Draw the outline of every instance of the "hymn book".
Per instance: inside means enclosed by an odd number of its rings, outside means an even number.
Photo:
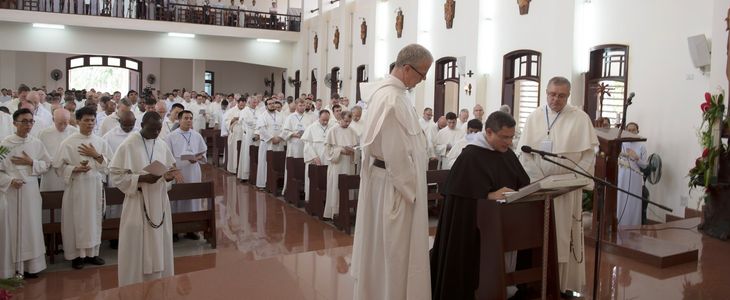
[[[537,200],[544,200],[543,194],[553,192],[562,191],[566,193],[578,188],[581,188],[590,184],[592,181],[587,178],[571,173],[569,174],[553,175],[545,177],[522,188],[518,191],[508,194],[504,202],[508,203]]]

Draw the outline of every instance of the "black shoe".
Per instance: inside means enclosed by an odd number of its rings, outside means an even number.
[[[85,257],[84,259],[84,263],[95,265],[104,265],[105,263],[104,259],[98,256],[94,256],[96,257]]]
[[[35,279],[39,277],[39,274],[37,273],[32,273],[24,272],[23,277],[26,279]]]
[[[199,240],[200,238],[200,237],[197,233],[193,232],[190,232],[185,234],[185,238],[192,240]]]
[[[84,259],[78,257],[72,260],[72,267],[75,269],[80,270],[78,269],[83,269],[84,265]]]
[[[580,293],[575,292],[570,290],[565,290],[567,291],[561,291],[561,298],[564,299],[576,299],[581,297]]]
[[[112,240],[108,241],[110,242],[110,248],[112,249],[116,249],[114,250],[118,249],[118,240]]]
[[[179,241],[179,239],[180,239],[178,234],[176,233],[174,233],[172,237],[173,237],[172,239],[174,243]]]

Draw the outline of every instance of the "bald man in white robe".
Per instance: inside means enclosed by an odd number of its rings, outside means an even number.
[[[72,126],[68,126],[71,115],[69,111],[64,109],[56,109],[53,113],[53,118],[54,126],[45,129],[40,132],[38,138],[44,145],[52,161],[60,145],[65,139],[78,131],[78,129]],[[41,177],[40,187],[40,191],[63,191],[65,187],[64,180],[55,172],[55,168],[53,168],[48,172],[44,173]]]

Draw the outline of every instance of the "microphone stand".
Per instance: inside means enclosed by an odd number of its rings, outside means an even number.
[[[596,233],[595,246],[595,255],[593,281],[593,299],[597,299],[598,285],[598,277],[600,265],[601,249],[601,244],[602,234],[604,226],[602,218],[603,210],[603,204],[608,186],[609,187],[621,191],[640,200],[654,205],[666,211],[671,212],[672,209],[625,190],[603,179],[591,175],[586,172],[580,171],[565,165],[549,158],[544,154],[540,154],[543,160],[547,161],[592,180],[602,189],[602,193],[599,193],[597,199],[597,217],[598,229]]]

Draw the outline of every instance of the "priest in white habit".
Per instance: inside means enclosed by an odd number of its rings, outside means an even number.
[[[112,156],[112,152],[107,142],[93,133],[96,120],[96,112],[91,107],[85,107],[75,112],[79,130],[61,143],[53,161],[53,166],[66,185],[62,200],[62,212],[63,216],[61,224],[64,258],[72,261],[73,269],[82,269],[85,264],[104,265],[105,261],[99,256],[99,249],[101,244],[102,218],[105,209],[104,182],[108,173],[108,163]]]
[[[125,195],[120,223],[118,259],[118,278],[119,286],[123,286],[174,275],[174,260],[172,242],[172,222],[170,205],[167,192],[172,187],[171,183],[178,174],[174,167],[175,159],[164,141],[159,140],[158,136],[162,126],[161,119],[158,114],[151,113],[143,115],[142,128],[139,132],[133,132],[118,149],[110,163],[110,179]],[[153,163],[167,170],[164,174],[151,174],[143,169]]]
[[[351,110],[352,114],[352,120],[350,123],[349,127],[353,129],[357,133],[358,137],[361,136],[361,135],[364,130],[364,119],[362,119],[362,116],[363,112],[362,107],[358,106],[353,106]]]
[[[457,120],[456,115],[450,111],[446,116],[447,127],[440,129],[433,141],[435,151],[434,155],[441,160],[442,164],[448,154],[456,142],[464,137],[466,133],[466,129],[463,129],[456,126]]]
[[[303,158],[304,147],[304,143],[301,139],[306,128],[316,120],[312,119],[305,112],[306,105],[303,99],[297,99],[294,103],[295,111],[287,116],[285,119],[281,134],[281,138],[286,142],[286,157],[299,158]],[[286,190],[287,180],[286,169],[285,167],[284,182],[284,190]]]
[[[0,190],[4,195],[7,202],[6,212],[8,228],[10,233],[9,244],[13,269],[27,278],[38,278],[37,274],[46,268],[44,239],[42,227],[42,203],[38,182],[39,177],[49,170],[52,161],[41,141],[29,134],[34,125],[33,112],[22,107],[13,113],[14,125],[16,129],[15,134],[6,137],[0,144],[11,150],[0,164]]]
[[[68,125],[71,116],[69,111],[64,109],[56,109],[53,113],[53,118],[54,126],[45,129],[40,132],[38,138],[44,145],[52,161],[62,141],[74,133],[78,132],[77,128]],[[40,189],[41,192],[48,191],[61,191],[65,189],[65,184],[63,179],[54,171],[49,171],[41,176]]]
[[[208,104],[205,102],[205,98],[199,93],[196,97],[195,101],[188,105],[187,104],[185,109],[193,113],[193,129],[198,132],[202,130],[207,128],[208,118],[209,120],[210,113],[208,109]]]
[[[284,151],[284,141],[280,136],[283,122],[283,118],[280,113],[276,112],[276,101],[273,99],[266,99],[266,105],[267,111],[258,115],[256,131],[261,142],[259,146],[257,170],[256,182],[256,186],[261,189],[265,188],[266,184],[267,170],[266,154],[268,150],[277,151]]]
[[[424,80],[433,61],[431,53],[419,44],[409,44],[399,51],[393,71],[382,81],[361,84],[361,93],[367,104],[368,110],[366,115],[365,130],[361,138],[363,165],[358,198],[369,201],[358,201],[351,270],[355,280],[354,299],[431,299],[429,256],[426,173],[428,162],[426,138],[418,123],[419,116],[413,107],[413,101],[409,91]]]
[[[246,104],[245,99],[241,98],[238,101],[236,106],[228,110],[224,115],[224,121],[227,125],[229,133],[227,139],[226,162],[227,162],[226,169],[229,173],[236,174],[238,163],[238,152],[237,143],[241,140],[243,129],[239,116]]]
[[[10,226],[8,218],[7,201],[4,193],[0,192],[0,278],[10,278],[14,273],[14,266],[11,259],[10,234]],[[12,115],[0,111],[0,142],[8,136],[14,134],[13,120]],[[3,184],[2,179],[0,181],[0,188]]]
[[[174,103],[166,117],[163,117],[163,125],[160,133],[159,138],[164,140],[167,136],[179,126],[178,121],[178,113],[184,110],[184,106],[179,103]]]
[[[309,165],[328,165],[327,161],[325,158],[325,144],[326,134],[329,129],[333,127],[329,121],[330,117],[329,111],[325,110],[320,110],[318,120],[310,125],[306,128],[301,139],[304,143],[303,154],[303,158],[305,162],[305,201],[309,202]]]
[[[333,218],[339,211],[339,190],[338,179],[340,174],[353,175],[356,173],[356,162],[355,157],[356,147],[359,146],[359,138],[357,132],[353,129],[349,127],[352,119],[352,114],[348,111],[342,111],[339,124],[330,129],[326,134],[325,143],[325,158],[328,162],[326,201],[323,216],[325,218]]]
[[[102,138],[108,143],[113,154],[127,137],[128,137],[131,132],[141,130],[135,126],[136,122],[136,117],[134,113],[130,111],[126,111],[119,114],[119,126],[106,133]]]
[[[132,103],[126,98],[122,98],[117,106],[117,111],[114,113],[108,116],[103,120],[99,130],[99,136],[104,136],[106,133],[119,126],[119,115],[126,111],[131,111]]]
[[[206,154],[207,146],[201,134],[194,130],[193,125],[194,121],[192,112],[184,109],[178,116],[180,126],[166,138],[167,144],[175,159],[177,167],[182,176],[183,181],[187,183],[198,183],[202,181],[202,174],[200,164],[207,161]],[[192,199],[190,200],[178,201],[171,205],[178,211],[186,212],[195,211],[200,211],[202,208],[201,199]],[[193,232],[186,233],[187,238],[195,240],[199,239],[198,233]]]
[[[446,170],[451,169],[451,167],[459,156],[465,146],[466,147],[471,142],[475,134],[481,132],[483,125],[481,121],[477,119],[471,119],[467,124],[466,135],[455,143],[442,162],[442,169]]]
[[[241,128],[241,148],[239,158],[237,174],[237,178],[244,181],[248,181],[250,174],[251,159],[250,152],[250,146],[259,146],[259,141],[255,139],[256,133],[256,125],[258,121],[258,114],[256,111],[256,107],[258,106],[259,102],[257,97],[249,97],[245,107],[239,114],[239,120]]]
[[[642,195],[644,180],[642,169],[646,168],[648,164],[648,155],[644,142],[625,142],[621,144],[621,152],[618,159],[618,186],[636,195]],[[643,214],[642,203],[641,199],[629,195],[621,191],[617,191],[617,210],[616,214],[619,225],[642,225]],[[630,132],[634,134],[639,134],[639,129],[638,124],[631,122],[626,125],[626,131]]]
[[[434,124],[433,117],[433,112],[432,108],[428,107],[426,107],[423,112],[422,118],[419,118],[419,124],[422,130],[427,131],[429,127],[433,124]]]
[[[547,105],[538,107],[527,119],[518,147],[527,146],[537,149],[562,155],[577,163],[583,169],[593,173],[595,160],[594,148],[599,144],[591,119],[582,110],[567,103],[571,90],[571,83],[565,77],[554,77],[548,81],[547,91]],[[572,291],[581,292],[585,282],[585,260],[583,243],[584,239],[582,223],[582,190],[577,190],[554,199],[554,212],[561,291]],[[532,182],[550,175],[567,174],[572,172],[544,160],[539,155],[522,153],[520,159]],[[563,164],[572,165],[569,160],[560,160]]]

